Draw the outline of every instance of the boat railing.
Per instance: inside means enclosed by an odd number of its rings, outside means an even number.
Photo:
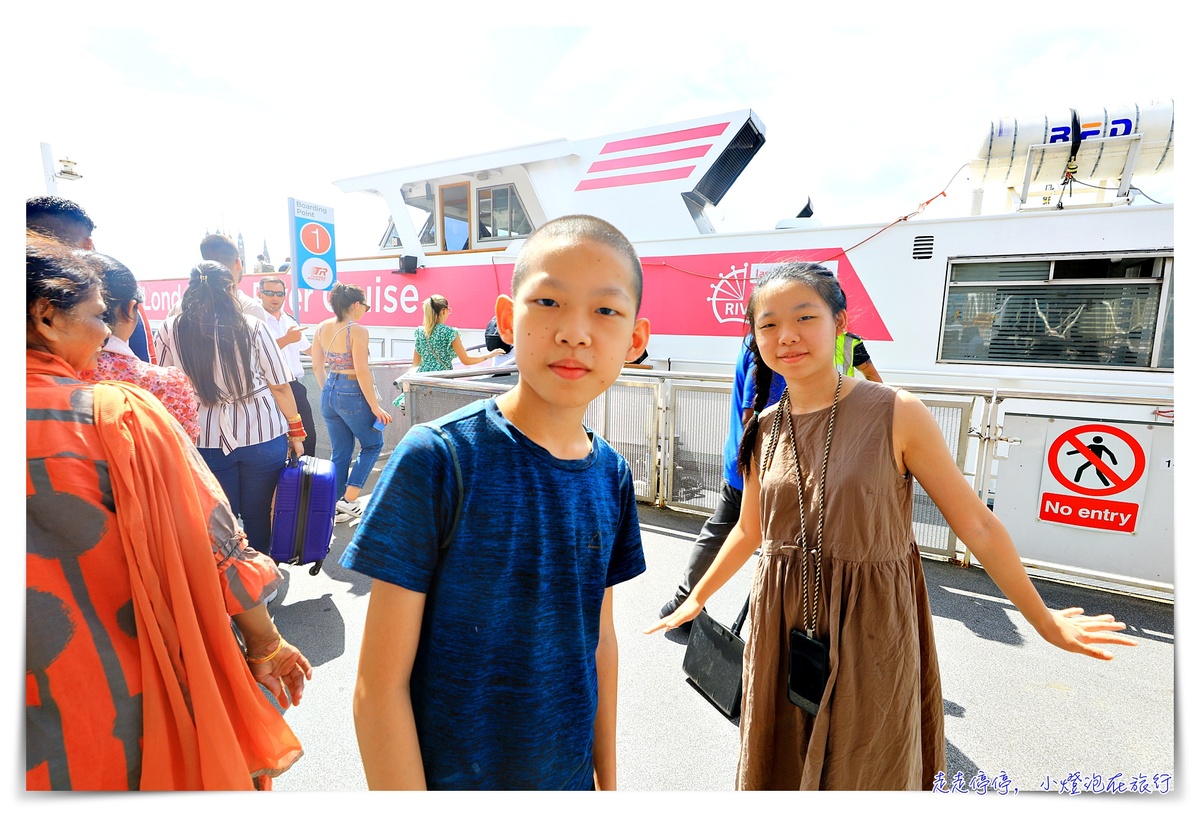
[[[724,480],[723,450],[729,428],[732,379],[728,374],[629,368],[588,407],[583,421],[618,450],[630,464],[637,501],[684,512],[712,513]],[[1122,422],[1116,415],[1105,415],[1104,406],[1144,406],[1148,417],[1171,430],[1172,396],[969,388],[891,382],[917,395],[933,413],[955,462],[976,493],[990,506],[1006,477],[999,466],[1022,441],[1005,433],[1003,402],[1020,400],[1023,406],[1045,404],[1050,415],[1065,402],[1077,411],[1086,406],[1093,414],[1072,418]],[[385,448],[381,464],[412,425],[433,420],[476,400],[500,394],[515,386],[518,375],[514,365],[475,366],[434,373],[410,374],[411,360],[373,362],[376,386],[385,407],[403,393],[403,406],[391,408],[394,420],[385,432]],[[1128,570],[1103,570],[1089,564],[1088,547],[1078,547],[1079,556],[1051,564],[1043,559],[1025,559],[1028,568],[1040,575],[1133,593],[1161,600],[1173,599],[1173,581],[1139,578],[1136,562],[1146,559],[1146,547],[1173,547],[1173,533],[1168,537],[1134,539]],[[972,557],[919,483],[914,484],[913,529],[918,548],[926,556],[969,565]],[[309,389],[309,401],[320,406],[314,380]],[[1041,474],[1010,478],[1028,480]]]

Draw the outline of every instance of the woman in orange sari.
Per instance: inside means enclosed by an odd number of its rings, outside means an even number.
[[[76,372],[91,368],[110,331],[102,318],[106,310],[95,262],[50,239],[27,232],[27,326],[26,789],[223,790],[265,788],[303,754],[298,740],[257,684],[265,686],[284,708],[300,701],[312,666],[299,650],[282,638],[267,612],[264,601],[282,578],[271,559],[248,548],[221,490],[184,433],[152,395],[129,384],[82,382]],[[247,646],[244,653],[230,625],[231,617]]]

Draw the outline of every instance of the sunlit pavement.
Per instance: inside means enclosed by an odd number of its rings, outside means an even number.
[[[1051,607],[1083,606],[1088,613],[1110,612],[1127,623],[1137,648],[1117,648],[1113,662],[1097,661],[1050,648],[998,592],[985,572],[927,559],[923,561],[934,616],[943,685],[948,763],[946,789],[961,788],[945,795],[976,797],[975,788],[988,785],[994,798],[1036,794],[1041,806],[1049,796],[1089,796],[1096,785],[1159,790],[1168,783],[1174,790],[1174,608],[1169,604],[1037,580],[1038,589]],[[619,787],[639,791],[731,790],[734,786],[738,730],[688,686],[680,669],[686,643],[679,632],[642,636],[676,585],[703,517],[639,505],[648,571],[615,589],[615,617],[620,649],[618,736]],[[310,576],[306,568],[283,567],[289,578],[270,608],[281,631],[313,661],[315,671],[302,704],[285,715],[305,747],[305,756],[275,782],[276,791],[366,791],[353,725],[351,699],[370,581],[336,564],[354,528],[338,524],[332,551],[319,576]],[[708,603],[711,615],[730,624],[749,590],[754,559]]]

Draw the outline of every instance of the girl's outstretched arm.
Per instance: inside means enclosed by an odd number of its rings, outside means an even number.
[[[727,582],[746,562],[758,547],[761,541],[759,482],[757,475],[757,463],[752,461],[750,471],[745,477],[739,518],[711,565],[685,601],[678,606],[674,612],[643,631],[646,635],[669,628],[678,627],[699,615],[709,598]]]
[[[1008,532],[969,485],[950,454],[935,418],[918,398],[904,391],[898,391],[892,432],[898,468],[916,478],[945,517],[954,533],[976,557],[999,588],[1046,641],[1062,649],[1106,660],[1114,656],[1102,644],[1136,646],[1136,642],[1115,632],[1126,629],[1124,623],[1114,621],[1113,615],[1084,615],[1081,607],[1055,611],[1048,609],[1029,578]]]

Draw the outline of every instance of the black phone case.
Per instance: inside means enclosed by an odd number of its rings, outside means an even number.
[[[820,641],[810,637],[798,629],[792,629],[789,636],[788,667],[788,698],[790,702],[814,716],[818,713],[820,702],[823,696],[828,676],[828,647]]]

